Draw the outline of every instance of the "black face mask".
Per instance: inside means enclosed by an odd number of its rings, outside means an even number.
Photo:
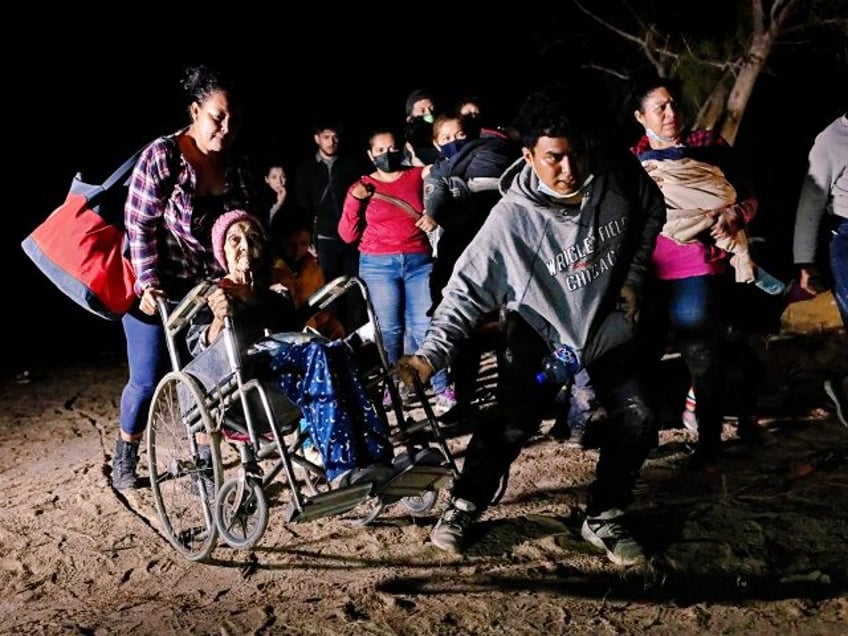
[[[372,161],[376,168],[387,173],[392,173],[397,171],[402,167],[403,155],[402,151],[392,150],[373,157]]]
[[[405,140],[411,143],[414,148],[428,146],[432,146],[433,130],[433,124],[427,122],[421,117],[416,117],[406,123]]]

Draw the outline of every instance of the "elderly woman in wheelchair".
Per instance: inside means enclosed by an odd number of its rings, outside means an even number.
[[[282,471],[292,493],[285,514],[287,521],[307,520],[368,506],[361,522],[372,522],[388,502],[403,501],[414,515],[428,511],[435,502],[437,493],[454,475],[456,466],[435,424],[431,422],[439,447],[405,441],[406,448],[396,455],[389,423],[382,411],[375,408],[350,340],[332,340],[299,329],[309,316],[295,311],[284,287],[268,285],[269,262],[262,223],[246,212],[238,210],[221,215],[212,230],[213,251],[228,273],[220,281],[199,286],[170,313],[161,305],[174,371],[163,378],[154,396],[148,427],[148,451],[154,499],[168,540],[187,558],[201,561],[210,555],[219,534],[234,548],[250,547],[263,535],[269,515],[265,487]],[[238,474],[226,479],[219,441],[222,437],[239,449]],[[193,499],[177,499],[169,483],[187,475]],[[320,453],[320,464],[306,460],[301,450],[308,435]],[[168,395],[175,403],[188,435],[170,424]],[[368,301],[366,287],[345,281],[328,294],[358,287]],[[260,461],[280,458],[269,472],[262,471]],[[180,365],[180,348],[192,356],[187,365]],[[173,438],[180,438],[182,457],[168,448],[176,445]],[[381,384],[390,377],[387,364],[378,378]],[[177,332],[183,335],[183,343],[173,339]]]
[[[248,349],[243,361],[252,367],[247,373],[261,374],[266,381],[277,381],[284,394],[301,409],[312,439],[319,451],[327,478],[336,485],[363,477],[361,469],[372,478],[389,479],[393,474],[391,463],[393,453],[388,426],[378,416],[359,378],[351,350],[340,340],[330,341],[317,335],[280,339],[264,339],[265,334],[294,333],[301,327],[286,289],[268,284],[269,263],[264,232],[258,220],[242,210],[223,214],[212,228],[213,253],[228,273],[207,298],[208,310],[199,312],[187,334],[189,350],[196,357],[221,335],[227,316],[234,316],[238,342],[250,345],[261,344]]]

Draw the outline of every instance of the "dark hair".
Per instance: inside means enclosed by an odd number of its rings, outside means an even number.
[[[455,104],[455,109],[458,113],[461,109],[461,108],[467,104],[472,103],[476,105],[482,112],[483,106],[482,100],[478,96],[472,95],[466,95],[460,97]]]
[[[437,136],[437,132],[444,122],[455,120],[459,122],[461,130],[465,133],[466,139],[472,140],[480,137],[482,130],[479,120],[472,116],[462,115],[457,111],[448,111],[437,115],[432,125],[433,141],[435,141]]]
[[[332,130],[340,137],[344,134],[344,127],[342,122],[335,118],[331,117],[323,117],[313,121],[313,133],[318,134],[326,130]]]
[[[226,92],[231,101],[235,101],[238,96],[238,86],[235,79],[219,69],[214,69],[205,65],[189,66],[185,71],[185,78],[180,82],[188,97],[189,105],[195,102],[202,103],[218,91]]]
[[[421,89],[415,89],[406,97],[405,104],[406,114],[407,116],[411,115],[414,106],[416,102],[426,99],[428,99],[435,102],[431,93]]]
[[[394,137],[396,145],[402,141],[402,139],[394,129],[390,127],[382,126],[384,127],[375,127],[370,130],[367,137],[367,144],[366,148],[370,151],[374,137],[383,134],[390,134]]]
[[[541,137],[566,137],[573,143],[585,150],[591,150],[595,145],[595,137],[587,116],[573,99],[561,99],[546,91],[535,91],[527,96],[522,103],[513,124],[520,136],[522,146],[532,149]]]
[[[679,79],[663,77],[653,73],[649,73],[635,76],[632,82],[632,87],[628,102],[631,107],[631,111],[636,110],[643,111],[643,103],[650,93],[659,88],[666,88],[673,97],[679,98],[681,94],[681,83]]]

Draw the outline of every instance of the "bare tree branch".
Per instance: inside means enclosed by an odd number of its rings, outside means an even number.
[[[627,74],[609,67],[603,66],[596,64],[583,64],[580,68],[595,70],[612,76],[622,80],[629,80],[630,76]]]

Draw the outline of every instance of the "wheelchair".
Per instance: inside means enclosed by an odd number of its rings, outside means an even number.
[[[193,561],[207,561],[220,539],[234,549],[250,549],[262,538],[269,520],[269,506],[278,496],[269,494],[269,486],[282,482],[283,516],[286,523],[304,522],[324,517],[347,515],[363,525],[373,522],[390,504],[402,504],[412,517],[426,515],[436,503],[439,494],[459,473],[420,383],[413,387],[426,419],[417,421],[405,412],[395,376],[389,366],[367,287],[358,277],[341,276],[314,293],[301,313],[304,322],[349,293],[359,292],[368,321],[344,338],[344,345],[352,348],[362,383],[390,431],[395,458],[387,479],[361,479],[333,487],[319,462],[306,458],[309,434],[301,425],[301,410],[270,381],[249,376],[231,319],[227,320],[221,335],[203,354],[184,362],[189,357],[184,346],[185,332],[216,286],[208,281],[198,285],[172,309],[166,301],[158,302],[172,369],[158,382],[150,407],[146,432],[150,486],[163,535],[182,556]],[[306,341],[321,336],[305,331],[270,335],[257,346]],[[380,408],[384,390],[391,396],[391,410]],[[210,373],[209,368],[222,369],[222,374]]]

